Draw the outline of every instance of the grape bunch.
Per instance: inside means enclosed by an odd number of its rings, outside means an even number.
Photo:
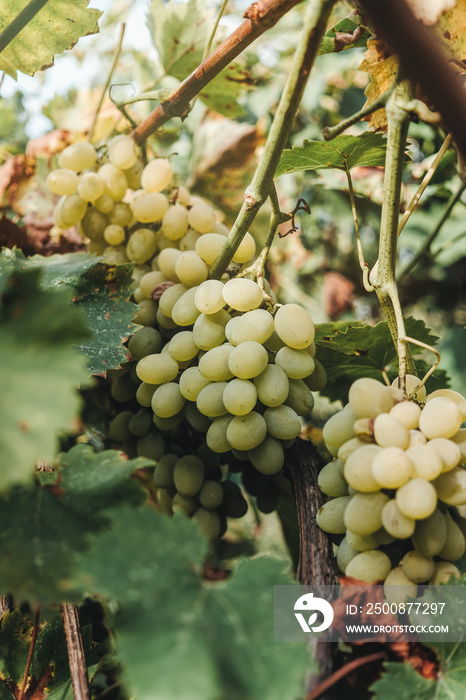
[[[279,481],[267,479],[282,472],[284,453],[301,431],[301,417],[311,412],[314,402],[312,392],[325,384],[325,370],[315,357],[314,325],[308,312],[296,304],[278,305],[265,279],[259,284],[240,267],[256,257],[255,241],[248,232],[233,257],[233,264],[221,280],[209,279],[210,270],[225,242],[229,229],[217,220],[214,209],[182,187],[173,186],[173,171],[169,160],[156,158],[142,168],[133,139],[122,134],[110,141],[103,163],[92,145],[80,142],[66,148],[59,156],[60,168],[49,175],[48,187],[60,197],[55,210],[55,224],[61,228],[77,225],[92,251],[104,256],[104,260],[116,264],[134,262],[134,300],[140,305],[133,321],[141,326],[126,344],[131,358],[121,369],[107,373],[112,377],[111,396],[120,407],[109,426],[109,437],[129,454],[149,457],[157,462],[154,477],[162,507],[168,513],[180,511],[195,518],[211,538],[223,533],[225,517],[242,517],[245,503],[234,481],[222,481],[221,461],[242,472],[245,489],[258,498],[258,506],[269,512],[276,505]]]
[[[323,435],[327,448],[334,459],[320,471],[318,481],[319,487],[330,499],[318,511],[317,522],[320,528],[335,536],[345,535],[339,543],[336,559],[339,570],[345,575],[367,582],[383,581],[387,584],[405,584],[415,597],[418,583],[444,583],[452,576],[459,577],[460,573],[454,563],[465,553],[466,517],[466,430],[460,427],[466,418],[466,400],[458,393],[448,389],[438,390],[428,396],[416,377],[407,375],[407,393],[416,399],[406,400],[395,383],[389,387],[372,378],[359,378],[350,387],[347,405],[325,423]]]

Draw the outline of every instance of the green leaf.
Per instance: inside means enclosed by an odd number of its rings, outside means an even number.
[[[80,596],[71,590],[70,578],[77,553],[86,549],[89,534],[98,532],[107,525],[109,511],[127,503],[135,505],[141,503],[145,496],[142,489],[130,475],[134,469],[152,465],[150,461],[141,458],[129,461],[121,453],[114,451],[95,453],[88,445],[79,445],[60,457],[59,468],[60,477],[54,486],[47,488],[36,485],[28,489],[20,488],[13,491],[3,500],[0,515],[0,591],[13,593],[17,600],[33,600],[45,603],[66,600],[79,600]]]
[[[345,170],[345,166],[349,169],[359,166],[381,166],[385,164],[386,141],[381,134],[370,132],[365,132],[358,136],[351,136],[345,135],[339,136],[329,142],[321,141],[311,141],[305,140],[303,147],[294,147],[283,151],[275,174],[278,178],[282,174],[295,172],[301,170],[315,170],[333,168]]]
[[[68,291],[74,306],[82,310],[84,319],[90,332],[86,341],[77,343],[75,347],[86,355],[90,373],[98,374],[110,369],[116,368],[128,360],[128,350],[121,344],[137,328],[132,322],[135,312],[135,305],[129,300],[132,293],[131,280],[133,264],[128,264],[115,266],[102,263],[92,255],[85,253],[75,253],[45,257],[37,255],[26,259],[19,251],[4,251],[0,256],[0,263],[12,269],[38,269],[41,273],[41,285],[43,289],[59,289]]]
[[[395,687],[398,700],[449,700],[464,697],[466,693],[466,648],[464,644],[441,643],[435,645],[430,645],[437,654],[440,666],[435,680],[427,679],[421,676],[410,663],[396,663],[388,662],[384,665],[387,672],[370,688],[374,693],[374,700],[392,700]]]
[[[319,55],[346,50],[357,47],[365,47],[370,36],[370,32],[353,18],[356,16],[352,14],[339,22],[326,32],[321,41],[318,53]],[[361,25],[362,32],[355,41],[350,41],[351,37],[349,35],[354,34]],[[339,32],[346,36],[344,37],[338,36]],[[345,42],[349,39],[349,43]]]
[[[245,89],[250,88],[253,81],[248,71],[243,68],[238,62],[233,62],[228,66],[203,89],[199,95],[200,98],[208,108],[230,118],[243,116],[246,112],[242,105],[238,103],[238,99]]]
[[[181,697],[185,700],[232,700],[238,698],[277,700],[294,700],[304,694],[304,676],[310,665],[309,654],[305,645],[279,645],[274,642],[273,619],[273,585],[291,583],[284,573],[285,562],[263,557],[241,563],[228,581],[213,584],[203,581],[198,572],[207,551],[207,545],[192,521],[180,517],[171,520],[147,507],[139,511],[126,509],[119,512],[112,528],[94,540],[92,549],[81,557],[80,568],[82,585],[98,594],[118,600],[119,610],[111,622],[117,634],[117,650],[131,694],[139,700],[174,700]]]
[[[371,377],[383,382],[382,372],[386,371],[392,381],[397,375],[398,366],[396,350],[386,322],[381,322],[374,326],[360,323],[352,324],[345,322],[330,324],[321,324],[316,330],[316,342],[319,360],[326,368],[328,379],[327,384],[320,393],[328,397],[333,401],[340,400],[346,403],[349,388],[354,381],[361,377]],[[432,346],[438,342],[438,337],[433,335],[423,322],[410,317],[404,321],[407,335]],[[438,369],[435,373],[441,381],[434,384],[429,380],[427,386],[430,391],[445,385],[446,378]],[[420,377],[429,367],[421,360],[416,360]],[[414,358],[424,351],[416,345],[410,344],[411,351]]]
[[[20,685],[23,678],[27,663],[31,639],[31,631],[32,627],[29,621],[24,618],[19,608],[11,612],[7,611],[2,617],[0,621],[0,680],[11,680],[15,685]]]
[[[97,20],[102,14],[100,10],[86,9],[90,0],[49,0],[46,4],[29,22],[4,50],[0,56],[0,69],[16,79],[18,70],[32,76],[35,71],[45,69],[53,64],[54,55],[72,47],[80,37],[99,32]],[[0,21],[0,31],[4,30],[28,4],[29,0],[3,0]]]
[[[30,481],[38,460],[50,461],[55,457],[58,444],[58,435],[61,431],[72,432],[82,403],[76,388],[89,380],[84,356],[74,350],[73,346],[88,334],[80,311],[69,307],[69,295],[62,291],[42,291],[38,285],[39,272],[32,270],[8,275],[8,270],[3,270],[0,277],[0,331],[2,340],[0,348],[0,440],[2,447],[0,454],[0,490],[5,490],[12,484]]]

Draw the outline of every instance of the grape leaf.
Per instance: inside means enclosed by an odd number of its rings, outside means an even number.
[[[382,135],[369,132],[365,132],[358,136],[341,135],[329,142],[305,140],[303,147],[294,147],[283,151],[275,174],[276,176],[301,170],[314,170],[332,168],[345,169],[345,164],[348,169],[358,166],[381,166],[385,164],[386,141]]]
[[[466,648],[464,644],[439,643],[431,646],[437,654],[440,666],[436,680],[424,678],[408,663],[398,663],[386,662],[384,666],[387,672],[383,674],[381,679],[372,685],[371,689],[374,693],[374,700],[391,700],[393,696],[393,691],[395,687],[398,700],[451,700],[451,698],[460,698],[466,696]]]
[[[317,327],[315,341],[318,348],[318,358],[326,369],[328,380],[326,386],[319,392],[334,401],[339,400],[346,402],[349,388],[354,381],[361,377],[371,377],[383,382],[382,371],[386,371],[392,381],[397,375],[398,367],[396,350],[390,335],[387,322],[380,322],[375,326],[359,323],[349,325],[346,321],[332,324],[322,324]],[[407,335],[432,346],[436,345],[438,338],[425,326],[424,322],[410,317],[405,322]],[[434,384],[429,380],[427,385],[429,392],[446,385],[447,378],[440,370],[436,370],[435,374],[439,380]],[[420,359],[416,361],[420,377],[429,369],[424,361]],[[415,357],[424,351],[417,346],[410,343],[411,352]]]
[[[46,487],[36,484],[29,488],[19,488],[9,493],[3,502],[0,514],[0,591],[13,593],[18,601],[26,599],[47,602],[79,599],[80,595],[70,589],[70,577],[77,552],[85,550],[89,533],[101,531],[108,521],[108,512],[126,503],[136,505],[144,500],[144,491],[130,475],[133,470],[154,464],[148,460],[140,458],[129,461],[120,453],[113,451],[94,453],[89,445],[78,445],[59,457],[59,477],[55,484]]]
[[[338,52],[356,47],[365,47],[370,36],[368,29],[357,21],[357,16],[354,12],[353,14],[343,19],[329,29],[323,37],[321,41],[318,53],[320,55],[334,52]]]
[[[11,269],[37,269],[41,271],[41,285],[43,289],[58,289],[69,290],[74,306],[82,310],[84,319],[90,332],[88,339],[77,343],[75,347],[86,355],[90,373],[97,374],[118,367],[120,363],[128,360],[128,350],[121,344],[137,327],[131,322],[135,312],[135,306],[129,299],[132,293],[131,282],[132,264],[118,265],[109,265],[101,262],[92,255],[85,253],[74,253],[45,257],[38,255],[26,258],[18,251],[4,251],[0,256],[0,264],[7,265]]]
[[[210,700],[239,698],[277,700],[292,700],[303,695],[304,675],[311,665],[306,645],[278,645],[274,642],[273,621],[273,584],[291,583],[284,574],[284,562],[263,557],[241,563],[228,581],[213,584],[203,582],[198,572],[207,550],[207,544],[192,522],[181,517],[170,520],[147,507],[139,511],[122,508],[110,529],[95,539],[91,550],[80,557],[80,577],[87,590],[118,600],[119,610],[110,621],[117,634],[117,650],[131,694],[141,700],[154,698],[154,677],[157,677],[157,696],[166,700]]]
[[[20,685],[25,671],[30,647],[31,635],[31,624],[23,616],[20,610],[17,609],[11,612],[7,611],[2,617],[0,621],[0,679],[3,680],[11,679],[14,684]]]
[[[2,52],[0,56],[0,69],[16,80],[18,70],[32,76],[36,70],[42,70],[53,65],[54,55],[72,47],[80,37],[99,32],[97,20],[103,14],[99,9],[87,9],[90,0],[49,0]],[[0,18],[0,32],[6,28],[28,4],[28,0],[3,0]]]
[[[30,481],[36,462],[40,460],[51,461],[56,455],[58,432],[72,432],[82,404],[76,387],[89,381],[84,356],[74,350],[73,346],[88,335],[81,313],[69,305],[69,295],[64,291],[43,291],[38,286],[39,271],[31,270],[10,274],[3,268],[0,279],[0,325],[2,341],[0,345],[0,384],[2,388],[0,399],[0,489],[5,490],[12,484]]]

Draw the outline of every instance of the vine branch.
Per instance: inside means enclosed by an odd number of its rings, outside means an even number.
[[[23,700],[26,691],[27,683],[36,643],[39,628],[40,614],[40,606],[38,606],[36,610],[34,620],[30,646],[27,659],[26,666],[21,687],[18,696],[18,700]]]
[[[335,0],[309,0],[302,33],[293,58],[291,69],[268,135],[265,146],[252,180],[245,193],[245,200],[232,228],[225,244],[211,270],[211,278],[219,278],[228,265],[257,213],[269,195],[278,162],[282,151],[287,141],[313,64]]]
[[[90,700],[90,695],[87,669],[84,652],[80,628],[77,606],[70,604],[63,604],[61,608],[66,640],[72,684],[75,700]]]
[[[185,114],[192,99],[237,56],[258,37],[268,29],[276,24],[281,17],[301,1],[299,0],[260,0],[250,5],[244,14],[245,19],[239,27],[216,48],[178,87],[169,98],[157,107],[132,133],[133,139],[139,144],[170,119],[174,117],[181,117]]]
[[[44,6],[48,0],[31,0],[17,16],[0,34],[0,54],[22,30]]]

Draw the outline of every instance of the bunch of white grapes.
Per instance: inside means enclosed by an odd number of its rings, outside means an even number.
[[[385,585],[403,584],[414,598],[419,583],[446,583],[451,576],[459,577],[460,573],[454,562],[462,557],[465,551],[466,519],[466,430],[460,427],[466,418],[466,400],[458,393],[449,389],[437,390],[428,396],[416,377],[407,375],[407,394],[415,396],[416,400],[406,400],[395,383],[389,387],[372,378],[362,378],[355,381],[349,391],[348,404],[326,422],[323,431],[324,440],[334,459],[321,470],[318,481],[320,489],[330,498],[318,512],[317,523],[325,532],[344,536],[339,545],[336,558],[339,570],[346,575],[367,582],[384,581]]]
[[[139,305],[134,321],[141,326],[127,342],[131,361],[112,373],[111,397],[119,404],[126,404],[109,425],[109,439],[122,444],[127,453],[145,456],[165,464],[166,458],[173,467],[171,481],[154,476],[165,511],[180,510],[201,520],[205,531],[216,537],[223,529],[214,505],[209,508],[203,489],[213,489],[220,499],[219,487],[231,489],[210,477],[201,457],[189,453],[181,456],[194,477],[188,488],[176,475],[173,452],[166,454],[167,440],[162,436],[194,432],[204,436],[207,451],[228,457],[232,454],[252,470],[268,476],[280,473],[284,463],[284,450],[291,445],[301,430],[301,417],[311,412],[314,402],[312,392],[325,384],[325,370],[315,358],[314,325],[308,311],[293,303],[278,308],[265,280],[264,287],[240,272],[242,265],[253,261],[257,249],[253,238],[248,232],[233,257],[234,267],[220,280],[209,279],[210,270],[225,242],[229,229],[217,220],[214,209],[182,187],[173,186],[173,169],[168,159],[153,159],[144,168],[139,160],[136,145],[130,136],[120,135],[111,140],[103,164],[92,144],[81,142],[68,147],[59,156],[60,168],[49,175],[48,187],[61,198],[56,206],[55,223],[60,228],[78,225],[91,250],[113,264],[135,262],[133,298]],[[235,510],[244,515],[242,503]]]

